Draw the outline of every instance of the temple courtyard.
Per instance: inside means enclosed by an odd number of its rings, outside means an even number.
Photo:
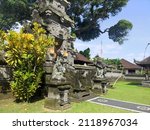
[[[105,104],[96,103],[87,101],[78,102],[78,103],[73,102],[71,105],[71,107],[66,110],[52,110],[44,108],[44,99],[40,99],[31,103],[17,103],[13,101],[16,100],[12,97],[10,93],[8,93],[4,95],[2,94],[0,94],[0,113],[131,113],[136,112],[136,111],[121,109],[123,108],[109,106]],[[106,101],[106,99],[116,99],[117,101],[130,102],[137,104],[141,104],[149,106],[150,104],[150,88],[143,87],[139,84],[141,83],[130,81],[120,81],[114,86],[115,87],[108,90],[107,94],[100,95],[101,98],[99,99],[103,99],[106,98],[102,101]],[[140,109],[144,109],[143,107]],[[3,96],[3,100],[2,98]]]

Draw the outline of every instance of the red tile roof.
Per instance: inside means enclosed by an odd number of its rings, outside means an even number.
[[[83,55],[79,53],[76,53],[76,56],[75,61],[79,61],[87,63],[93,63]]]
[[[139,67],[139,66],[128,61],[124,59],[121,59],[121,63],[124,69],[130,69],[134,70],[137,69],[141,69],[141,67]]]

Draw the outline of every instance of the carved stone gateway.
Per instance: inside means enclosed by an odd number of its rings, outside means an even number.
[[[45,64],[44,62],[45,78],[44,85],[47,89],[48,90],[48,94],[47,98],[45,102],[45,107],[53,109],[60,109],[66,107],[70,102],[70,97],[73,96],[78,99],[85,98],[83,97],[88,96],[91,94],[90,90],[91,90],[94,83],[93,80],[96,71],[96,67],[94,66],[75,65],[74,62],[74,58],[75,60],[76,53],[73,48],[73,44],[75,40],[75,38],[71,36],[71,29],[74,28],[74,21],[70,19],[66,12],[67,7],[71,4],[66,0],[37,0],[37,4],[34,9],[32,13],[33,21],[31,22],[37,22],[41,24],[45,29],[47,32],[47,34],[53,36],[58,44],[55,48],[48,48],[46,59]],[[99,69],[97,73],[97,77],[100,76],[101,70]]]
[[[32,13],[33,18],[32,22],[37,22],[41,24],[45,29],[47,32],[47,34],[53,36],[58,44],[55,48],[49,48],[47,53],[46,60],[45,65],[44,63],[45,75],[45,86],[47,87],[48,91],[48,97],[45,104],[45,107],[57,109],[60,109],[62,105],[63,106],[67,104],[69,104],[69,100],[68,93],[69,95],[69,90],[71,87],[70,83],[67,80],[65,76],[67,69],[74,69],[74,56],[73,47],[72,45],[75,39],[71,36],[71,29],[69,28],[73,28],[74,24],[74,21],[70,19],[66,12],[66,8],[71,4],[66,0],[37,0],[37,4]]]

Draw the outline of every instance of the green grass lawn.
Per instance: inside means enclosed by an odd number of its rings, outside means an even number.
[[[42,100],[37,101],[33,103],[16,103],[15,104],[14,99],[10,98],[8,99],[0,100],[0,113],[57,113],[61,112],[66,113],[126,113],[131,111],[128,111],[120,109],[110,107],[87,102],[76,103],[72,103],[71,105],[72,107],[66,110],[62,111],[57,111],[46,109],[44,107],[44,99]],[[139,87],[139,86],[129,83],[131,82],[119,81],[116,85],[114,89],[109,89],[108,93],[105,95],[101,95],[108,98],[110,98],[117,99],[127,101],[139,103],[146,104],[150,105],[150,88]]]
[[[61,113],[59,112],[68,113],[109,113],[126,113],[130,111],[128,111],[119,109],[96,104],[87,102],[76,103],[72,103],[70,108],[66,110],[59,110],[57,111],[51,110],[44,108],[44,99],[33,103],[16,103],[12,100],[14,99],[6,99],[4,100],[0,100],[0,113]]]
[[[109,98],[116,99],[120,100],[133,102],[138,103],[150,105],[150,88],[143,87],[139,85],[130,82],[120,81],[115,85],[115,88],[113,89],[109,89],[108,93],[105,95],[104,96],[104,97]]]

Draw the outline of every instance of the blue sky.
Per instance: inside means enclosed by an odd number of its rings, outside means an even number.
[[[129,0],[128,5],[125,7],[123,9],[118,15],[107,20],[102,23],[101,26],[104,29],[111,26],[112,25],[116,24],[120,19],[124,19],[128,20],[133,23],[133,28],[131,32],[129,33],[127,42],[126,40],[123,45],[118,45],[118,43],[116,43],[109,39],[107,34],[105,34],[96,39],[89,42],[83,42],[79,40],[76,40],[75,45],[75,47],[78,51],[83,50],[89,47],[91,50],[91,56],[93,57],[98,54],[104,58],[123,58],[133,62],[133,59],[140,60],[142,60],[144,57],[144,52],[147,44],[150,43],[150,0]],[[150,56],[150,46],[149,46],[146,51],[145,56]],[[102,56],[101,53],[101,41],[102,43]]]

